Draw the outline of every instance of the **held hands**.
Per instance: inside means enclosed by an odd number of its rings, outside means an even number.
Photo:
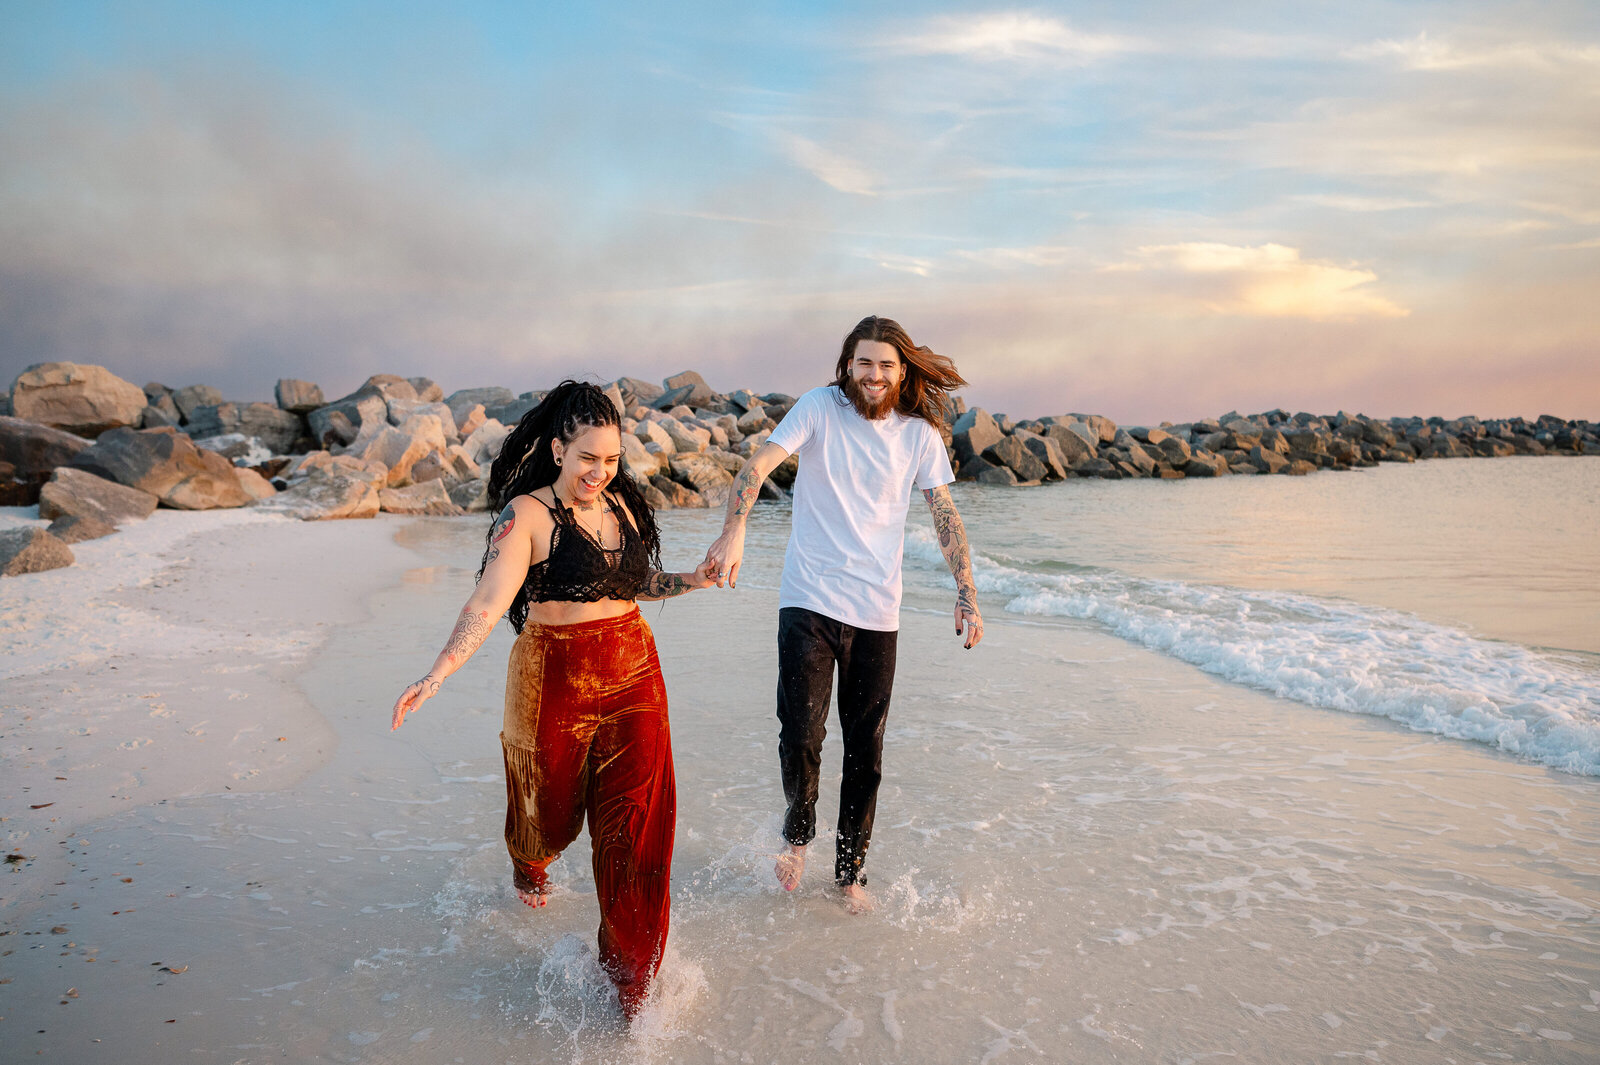
[[[397,730],[404,721],[406,714],[418,710],[425,701],[439,691],[441,682],[430,673],[407,687],[394,704],[391,731]]]
[[[695,569],[686,575],[691,588],[696,590],[713,586],[717,584],[715,564],[709,558],[697,565]]]
[[[729,587],[735,587],[744,549],[745,531],[741,524],[738,528],[724,530],[708,551],[701,568],[707,572],[711,580],[720,588],[725,584]]]

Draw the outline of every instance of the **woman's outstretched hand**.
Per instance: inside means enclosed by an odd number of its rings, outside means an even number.
[[[441,682],[430,673],[407,687],[394,704],[391,731],[397,730],[403,722],[407,714],[420,708],[423,702],[439,692]]]

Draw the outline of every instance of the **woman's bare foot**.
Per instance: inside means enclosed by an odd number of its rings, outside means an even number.
[[[848,912],[854,915],[860,915],[870,912],[875,909],[875,904],[862,885],[857,883],[841,885],[840,889],[844,904]]]
[[[516,893],[518,898],[528,906],[536,909],[544,907],[548,901],[545,892],[541,889],[525,889],[517,888]]]
[[[804,871],[806,847],[786,844],[784,850],[778,855],[775,865],[775,873],[778,881],[785,891],[794,891],[800,883]]]

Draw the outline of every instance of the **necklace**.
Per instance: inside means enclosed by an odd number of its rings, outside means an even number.
[[[579,506],[574,506],[565,501],[552,483],[551,492],[557,503],[569,511],[574,523],[598,545],[604,550],[607,511],[601,507],[599,498]],[[598,523],[592,527],[578,515],[591,512],[600,511]]]

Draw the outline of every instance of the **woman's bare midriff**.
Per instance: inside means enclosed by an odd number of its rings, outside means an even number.
[[[604,599],[593,602],[552,601],[528,603],[527,623],[555,626],[568,625],[617,617],[628,613],[634,609],[636,604],[631,600]]]

